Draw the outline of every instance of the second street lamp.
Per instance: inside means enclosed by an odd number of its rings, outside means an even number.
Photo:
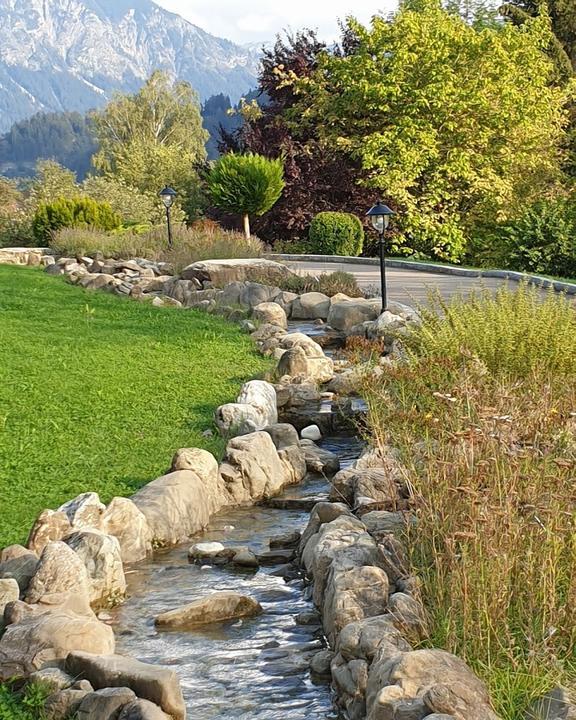
[[[159,193],[166,210],[168,238],[168,246],[171,250],[173,244],[172,239],[171,219],[170,212],[171,208],[177,196],[177,192],[172,188],[166,185]]]
[[[369,218],[374,229],[379,235],[379,248],[380,268],[381,282],[382,304],[382,312],[386,312],[387,304],[386,271],[385,252],[385,233],[388,228],[391,216],[395,214],[388,206],[379,201],[366,214]]]

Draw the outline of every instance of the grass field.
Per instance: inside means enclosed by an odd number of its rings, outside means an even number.
[[[231,323],[199,312],[156,308],[98,292],[88,292],[33,269],[0,265],[0,546],[24,541],[35,517],[43,508],[53,508],[82,491],[96,490],[105,502],[115,495],[127,495],[166,470],[175,449],[196,446],[218,453],[222,445],[217,438],[204,438],[201,433],[212,425],[212,413],[217,405],[235,399],[241,383],[263,371],[268,363],[254,352],[250,339]]]

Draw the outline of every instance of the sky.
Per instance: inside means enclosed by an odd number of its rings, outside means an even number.
[[[372,16],[379,12],[388,12],[396,6],[396,0],[215,0],[156,0],[156,2],[167,9],[177,13],[212,34],[229,39],[241,44],[273,40],[278,32],[288,28],[294,30],[306,27],[317,29],[320,37],[324,40],[330,41],[338,38],[338,19],[351,14],[366,24]]]

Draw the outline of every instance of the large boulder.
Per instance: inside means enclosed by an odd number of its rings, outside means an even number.
[[[117,720],[172,720],[169,716],[163,712],[159,706],[145,699],[137,699],[123,707],[119,715]]]
[[[28,552],[25,554],[20,554],[10,557],[0,564],[0,579],[13,579],[17,582],[21,594],[25,593],[29,585],[30,581],[37,571],[39,560],[36,554],[32,552]]]
[[[116,720],[121,709],[126,705],[136,700],[136,696],[134,692],[128,688],[113,687],[115,688],[106,688],[89,693],[83,698],[76,712],[75,716],[76,720]]]
[[[152,533],[145,516],[129,498],[115,497],[108,505],[101,518],[101,529],[103,533],[115,537],[119,542],[121,559],[123,563],[134,563],[145,559],[152,549]]]
[[[48,665],[53,665],[64,660],[70,652],[80,650],[100,655],[107,655],[114,652],[114,636],[112,628],[101,622],[92,614],[80,615],[65,609],[56,609],[48,612],[29,612],[17,623],[9,624],[0,641],[0,681],[4,681],[14,676],[26,676]]]
[[[274,302],[265,302],[255,306],[252,311],[252,316],[257,323],[270,324],[284,328],[288,328],[287,316],[283,308],[278,304]]]
[[[130,657],[103,653],[99,655],[86,652],[71,652],[66,659],[66,670],[75,677],[87,679],[96,690],[111,687],[130,688],[138,697],[149,701],[157,705],[175,720],[185,720],[186,711],[179,680],[174,670],[141,662]]]
[[[387,575],[381,568],[366,565],[350,567],[350,563],[342,562],[339,557],[333,564],[323,600],[323,616],[324,628],[330,642],[334,644],[343,628],[349,623],[383,614],[386,610],[388,602],[389,583]]]
[[[319,319],[326,320],[328,316],[330,308],[330,298],[325,294],[318,292],[308,292],[299,296],[293,301],[291,315],[292,319]]]
[[[285,335],[279,342],[280,349],[284,351],[279,359],[277,371],[279,376],[284,376],[309,380],[315,382],[322,383],[330,381],[334,375],[334,362],[325,355],[321,347],[314,342],[293,344],[287,348],[289,335]]]
[[[350,298],[342,294],[338,294],[331,299],[330,310],[328,314],[327,321],[328,325],[334,329],[346,332],[350,331],[355,325],[359,325],[367,321],[373,321],[379,316],[381,309],[381,299]]]
[[[102,515],[106,509],[104,504],[100,500],[98,494],[94,492],[86,492],[67,502],[58,508],[58,512],[63,512],[67,515],[73,530],[78,530],[86,528],[99,528]]]
[[[225,435],[242,435],[254,432],[276,423],[278,419],[278,415],[275,389],[273,385],[265,381],[259,380],[253,380],[244,385],[236,402],[220,406],[215,413],[215,421],[221,433]]]
[[[226,504],[226,498],[217,468],[208,472],[201,468],[197,470],[182,470],[173,472],[156,479],[139,490],[131,499],[146,518],[152,537],[153,544],[160,546],[176,545],[206,527],[212,514]]]
[[[103,533],[97,530],[84,530],[75,532],[66,538],[66,543],[80,558],[84,564],[88,573],[90,593],[90,601],[92,605],[101,606],[115,602],[124,596],[126,589],[126,582],[123,567],[120,546],[117,538]]]
[[[40,513],[31,530],[27,542],[27,547],[37,554],[41,554],[46,545],[53,541],[60,540],[70,532],[72,527],[68,515],[63,510],[55,511],[47,509]]]
[[[301,446],[304,452],[307,467],[310,472],[321,474],[328,476],[332,475],[340,470],[340,461],[337,454],[320,447],[311,440],[305,439],[301,439]]]
[[[157,627],[169,629],[190,627],[223,622],[236,619],[254,616],[262,612],[262,608],[258,602],[251,597],[232,592],[217,592],[186,605],[157,616],[155,622]]]
[[[269,284],[273,284],[283,278],[293,274],[288,267],[279,263],[261,258],[248,258],[246,259],[223,259],[199,261],[188,266],[183,270],[181,275],[183,279],[196,279],[202,282],[210,282],[221,287],[232,282],[258,280],[264,276]]]
[[[55,541],[47,544],[43,551],[35,573],[31,579],[25,595],[26,603],[42,603],[46,605],[58,605],[67,594],[72,594],[90,598],[90,584],[87,569],[82,559],[65,543],[61,541]]]
[[[498,716],[494,713],[486,687],[471,671],[462,660],[444,651],[426,649],[397,654],[390,659],[376,660],[370,668],[366,695],[368,720],[399,717],[410,707],[419,707],[422,711],[421,717],[428,716],[432,713],[445,714],[464,720],[498,720]]]
[[[13,578],[0,579],[0,623],[3,615],[5,607],[8,603],[13,602],[18,600],[20,595],[20,589],[17,581]]]
[[[258,432],[234,438],[228,442],[223,462],[220,466],[220,471],[227,490],[235,504],[251,503],[277,495],[291,479],[269,434],[265,432]]]

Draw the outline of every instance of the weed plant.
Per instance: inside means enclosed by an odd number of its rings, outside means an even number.
[[[377,442],[399,448],[418,523],[408,540],[414,572],[422,578],[422,594],[430,619],[430,644],[461,655],[489,685],[496,711],[506,720],[521,720],[529,703],[556,684],[574,685],[576,663],[576,313],[568,298],[552,294],[545,296],[538,289],[521,286],[516,292],[505,288],[494,295],[484,291],[467,300],[459,298],[447,305],[437,298],[431,310],[422,308],[423,324],[406,340],[403,360],[382,370],[380,383],[366,379],[364,393],[369,405],[369,424]]]

